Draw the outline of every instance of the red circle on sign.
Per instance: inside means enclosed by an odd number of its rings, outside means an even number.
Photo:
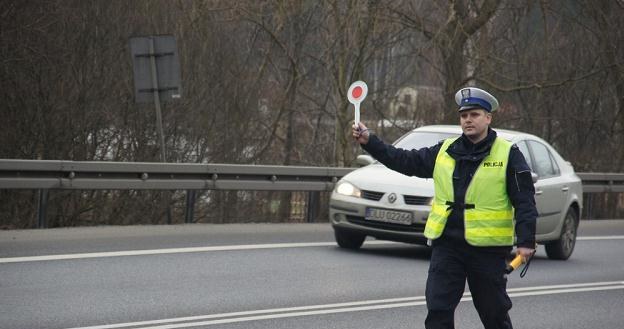
[[[362,87],[358,86],[352,90],[352,94],[353,98],[357,99],[358,98],[362,95],[363,91]]]

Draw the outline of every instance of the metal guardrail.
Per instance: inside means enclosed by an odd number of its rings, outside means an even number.
[[[624,173],[576,173],[581,179],[583,186],[583,192],[586,193],[618,192],[624,192]]]
[[[294,166],[211,164],[165,163],[94,162],[87,162],[48,160],[0,160],[0,189],[74,189],[83,190],[106,189],[175,190],[264,190],[287,191],[331,191],[336,181],[355,168],[333,168]]]
[[[275,191],[312,191],[308,201],[317,205],[319,201],[319,192],[332,190],[336,182],[355,168],[330,168],[294,166],[212,164],[116,162],[87,162],[52,160],[24,160],[0,159],[0,189],[38,190],[37,215],[38,228],[47,228],[46,212],[49,190],[186,190],[185,223],[193,223],[196,190],[242,190]],[[315,218],[318,206],[308,206],[308,222]],[[167,223],[171,223],[171,215],[169,207],[167,213]]]
[[[52,160],[24,160],[0,159],[0,189],[21,189],[40,190],[37,207],[38,227],[42,228],[46,227],[46,210],[49,190],[59,189],[64,190],[187,190],[185,222],[189,223],[193,222],[194,204],[196,190],[250,190],[285,191],[313,191],[309,202],[318,203],[318,192],[332,190],[339,179],[357,168],[289,166],[255,165],[213,164],[103,162],[87,162]],[[617,192],[624,192],[624,173],[576,173],[582,180],[584,193]],[[308,212],[308,221],[315,216],[314,212]],[[169,213],[168,222],[172,221]]]
[[[338,179],[358,168],[257,165],[164,163],[130,162],[89,162],[54,160],[22,160],[0,159],[0,189],[68,189],[83,190],[106,189],[175,190],[263,190],[286,191],[331,191]],[[617,192],[624,192],[624,173],[577,173],[583,183],[584,193]]]

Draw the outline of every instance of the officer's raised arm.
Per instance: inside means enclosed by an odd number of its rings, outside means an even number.
[[[385,143],[371,132],[361,121],[358,126],[352,125],[352,133],[353,137],[361,146],[366,151],[373,157],[388,168],[408,176],[417,176],[423,178],[431,178],[433,174],[433,169],[436,157],[441,145],[439,144],[417,150],[416,149],[410,150],[401,149]]]

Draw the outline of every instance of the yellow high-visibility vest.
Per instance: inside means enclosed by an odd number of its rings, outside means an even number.
[[[506,190],[506,175],[507,165],[512,144],[498,136],[493,144],[489,155],[482,160],[472,179],[466,192],[464,211],[465,238],[468,243],[475,246],[512,246],[514,242],[514,211]],[[456,161],[445,151],[457,138],[445,140],[437,156],[433,174],[435,194],[432,206],[425,228],[424,235],[429,239],[436,239],[441,236],[454,203],[453,176]]]

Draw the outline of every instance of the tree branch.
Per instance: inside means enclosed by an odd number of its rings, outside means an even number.
[[[500,85],[484,77],[470,76],[465,79],[462,83],[466,83],[473,79],[480,82],[484,83],[498,90],[507,92],[514,91],[536,89],[544,89],[562,86],[570,83],[586,79],[595,75],[599,74],[612,68],[617,67],[621,63],[615,63],[576,77],[572,77],[568,79],[552,82],[545,81],[541,82],[519,82],[524,84],[519,86],[513,87],[508,87]]]

